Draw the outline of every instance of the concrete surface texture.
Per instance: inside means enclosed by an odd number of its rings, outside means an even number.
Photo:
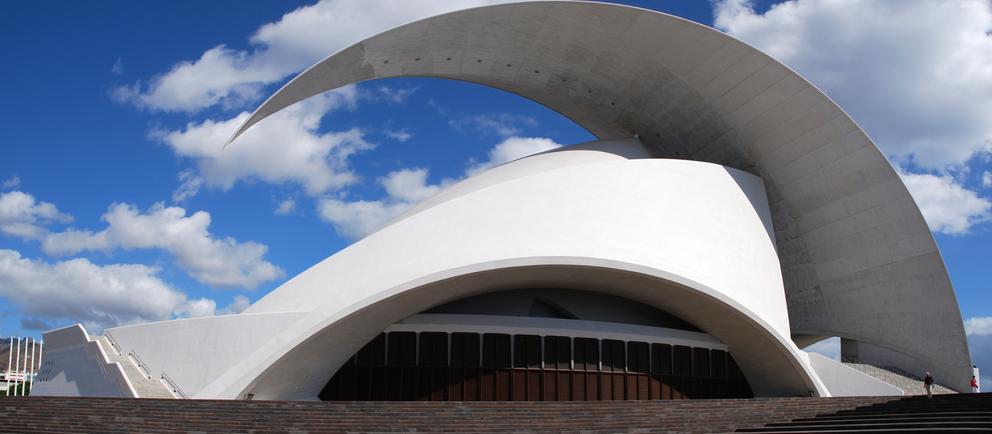
[[[796,73],[753,47],[711,28],[665,14],[625,6],[588,2],[555,1],[508,4],[458,11],[408,24],[358,42],[312,66],[265,102],[235,134],[250,134],[248,127],[294,102],[348,84],[385,77],[418,76],[462,80],[505,90],[544,104],[604,139],[638,136],[655,157],[713,162],[760,176],[765,182],[786,293],[791,331],[795,336],[838,336],[887,348],[918,359],[951,384],[966,384],[970,374],[970,358],[958,307],[942,258],[919,210],[898,175],[865,133],[829,98]],[[262,301],[259,311],[272,302]]]

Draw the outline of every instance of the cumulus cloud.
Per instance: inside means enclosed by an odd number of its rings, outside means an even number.
[[[982,174],[981,181],[983,186],[986,187],[992,187],[992,171],[987,171]]]
[[[30,194],[19,191],[12,191],[0,194],[0,233],[24,239],[40,239],[47,231],[45,226],[56,223],[67,223],[72,221],[72,217],[59,211],[56,206],[50,203],[38,201]]]
[[[297,205],[295,199],[289,198],[280,202],[274,212],[277,215],[289,215],[296,211]]]
[[[203,298],[187,301],[174,312],[177,317],[188,318],[235,314],[239,313],[251,305],[248,298],[242,295],[239,295],[234,297],[231,303],[224,308],[218,309],[215,301],[207,298]]]
[[[550,139],[538,137],[509,137],[496,145],[488,152],[488,160],[481,162],[473,162],[465,172],[469,176],[487,169],[530,155],[558,148],[563,146]]]
[[[986,0],[966,0],[947,2],[922,0],[893,2],[870,1],[850,2],[800,0],[776,4],[763,14],[756,14],[747,0],[726,0],[717,3],[714,11],[716,27],[761,49],[795,69],[823,89],[853,116],[888,154],[930,169],[962,165],[975,155],[992,147],[992,56],[992,6]]]
[[[420,202],[436,194],[448,186],[455,183],[459,179],[445,178],[435,185],[428,182],[429,171],[424,168],[409,168],[392,172],[377,180],[386,193],[385,197],[375,200],[365,200],[349,201],[336,198],[324,198],[319,201],[318,210],[321,218],[332,224],[339,234],[352,239],[359,239],[379,229]],[[547,138],[523,137],[510,137],[497,144],[489,151],[487,160],[483,162],[471,162],[465,173],[466,177],[471,176],[488,168],[536,153],[562,146]]]
[[[992,335],[992,317],[973,317],[966,320],[964,324],[965,326],[966,334],[970,336],[988,336]]]
[[[111,93],[116,100],[155,110],[193,112],[212,106],[234,108],[259,99],[264,86],[278,81],[353,43],[378,32],[411,21],[448,11],[505,1],[483,0],[456,0],[441,2],[429,0],[370,0],[358,2],[347,0],[325,0],[313,5],[302,7],[286,14],[279,21],[261,26],[250,39],[251,50],[238,50],[219,45],[209,49],[196,59],[179,62],[168,71],[145,81],[119,87]]]
[[[19,252],[0,248],[0,297],[19,307],[20,313],[33,317],[36,323],[41,317],[50,322],[54,320],[83,322],[88,327],[99,329],[116,325],[167,319],[186,310],[192,309],[186,296],[158,278],[158,268],[135,264],[97,265],[86,259],[74,259],[52,263],[22,257]]]
[[[218,238],[208,231],[211,220],[210,214],[201,210],[187,217],[185,209],[178,207],[166,207],[159,202],[143,213],[130,204],[115,204],[101,217],[109,225],[100,232],[70,229],[66,231],[47,235],[43,240],[42,247],[45,252],[52,255],[74,254],[83,251],[111,251],[117,249],[161,249],[171,254],[185,272],[198,281],[215,286],[253,289],[262,283],[281,277],[284,273],[281,269],[265,260],[267,246],[254,242],[239,242],[232,238]]]
[[[322,219],[331,223],[339,234],[354,239],[363,237],[377,230],[419,202],[437,193],[445,186],[455,181],[447,178],[437,185],[428,183],[429,170],[422,168],[410,168],[392,172],[377,180],[384,189],[387,197],[378,200],[368,201],[364,200],[350,201],[328,198],[320,200],[318,210]]]
[[[201,184],[225,190],[232,188],[236,182],[258,180],[276,184],[289,182],[301,184],[309,194],[316,195],[352,184],[359,177],[348,167],[347,158],[358,152],[371,149],[375,146],[365,140],[363,132],[357,128],[338,132],[319,133],[318,128],[322,117],[332,110],[343,107],[354,106],[358,93],[352,85],[311,98],[277,113],[247,131],[228,147],[222,147],[234,131],[250,114],[245,112],[233,118],[219,121],[207,120],[197,123],[190,123],[180,130],[168,131],[157,131],[152,134],[171,147],[177,155],[192,159],[197,169],[195,175],[191,174],[185,179],[180,175],[183,184],[173,198],[187,198],[196,192]]]
[[[483,134],[495,135],[501,137],[507,138],[521,133],[524,127],[532,127],[537,125],[538,121],[533,117],[517,115],[506,113],[497,113],[493,114],[486,114],[465,116],[449,120],[448,125],[459,132],[469,128]]]
[[[909,173],[900,171],[900,175],[920,209],[932,231],[955,235],[965,234],[976,224],[988,221],[992,218],[992,201],[986,198],[980,197],[975,191],[969,190],[956,183],[953,177],[949,175],[917,174]]]

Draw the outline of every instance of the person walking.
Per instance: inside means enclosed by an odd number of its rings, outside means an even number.
[[[927,371],[925,376],[923,380],[924,387],[928,398],[932,398],[932,392],[934,380],[929,371]]]
[[[979,393],[979,387],[977,379],[975,376],[972,376],[970,382],[970,386],[973,394],[974,393]]]

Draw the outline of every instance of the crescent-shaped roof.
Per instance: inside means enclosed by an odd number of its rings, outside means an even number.
[[[407,24],[365,39],[313,65],[272,96],[240,127],[231,140],[262,119],[298,101],[341,86],[379,78],[413,76],[461,80],[508,91],[540,103],[564,115],[603,140],[636,136],[659,157],[707,161],[743,170],[761,176],[767,185],[793,335],[840,336],[888,348],[921,360],[948,384],[964,384],[970,374],[970,358],[957,302],[938,248],[919,210],[897,173],[858,125],[826,95],[789,68],[760,51],[717,30],[670,15],[632,7],[592,2],[543,1],[490,6],[458,11]]]

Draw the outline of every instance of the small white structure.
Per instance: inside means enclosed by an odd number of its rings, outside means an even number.
[[[138,376],[155,381],[175,397],[282,399],[660,399],[737,396],[818,396],[898,393],[898,389],[798,348],[832,335],[859,344],[843,355],[912,372],[932,371],[940,382],[964,391],[971,376],[970,359],[956,300],[936,245],[919,211],[897,174],[870,140],[834,102],[788,68],[755,49],[711,28],[643,9],[588,2],[555,1],[508,4],[459,11],[408,24],[369,38],[315,64],[266,101],[235,135],[250,134],[249,126],[299,100],[351,83],[385,77],[422,76],[462,80],[506,90],[541,103],[576,121],[602,140],[524,158],[470,177],[430,198],[389,225],[306,270],[237,315],[169,321],[108,329],[102,341],[62,329],[46,334],[51,369],[35,393],[89,395],[71,380],[75,372],[105,372],[102,392],[116,390],[123,396],[147,396],[123,386]],[[90,344],[114,346],[142,371],[115,369],[106,349],[89,351]]]

